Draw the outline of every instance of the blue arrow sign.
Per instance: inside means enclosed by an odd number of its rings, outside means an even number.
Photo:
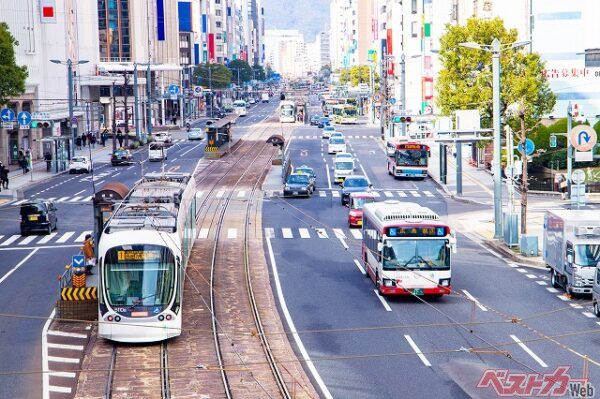
[[[525,149],[526,155],[530,155],[534,152],[535,148],[535,146],[534,142],[530,139],[526,139],[525,145]],[[519,152],[523,153],[523,148],[522,143],[519,143],[518,148]]]
[[[72,258],[72,266],[75,267],[80,267],[85,265],[85,260],[84,255],[73,255]]]
[[[583,142],[587,143],[590,141],[591,137],[586,131],[583,131],[578,134],[578,144],[580,145],[585,143]],[[582,137],[583,139],[585,141],[582,141]]]
[[[174,84],[170,84],[168,88],[168,90],[169,94],[173,95],[177,95],[179,92],[179,86]]]
[[[15,115],[14,111],[12,109],[8,108],[3,108],[0,112],[0,120],[1,118],[3,122],[10,122],[14,119]]]
[[[30,113],[26,111],[21,111],[17,116],[17,120],[20,125],[28,125],[31,123],[32,119],[32,117]]]
[[[390,98],[389,101],[390,104],[393,105],[396,103],[396,99],[394,98]]]

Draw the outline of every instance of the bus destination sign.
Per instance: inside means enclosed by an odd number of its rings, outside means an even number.
[[[443,226],[409,226],[405,227],[388,227],[386,236],[390,237],[443,237],[447,235],[447,227]]]
[[[117,253],[117,258],[119,262],[135,262],[154,261],[160,259],[160,251],[136,250],[118,250]]]

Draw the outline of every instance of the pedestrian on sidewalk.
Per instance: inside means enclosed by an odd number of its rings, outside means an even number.
[[[119,143],[119,147],[121,148],[123,146],[123,142],[124,138],[120,129],[118,129],[117,132],[117,139]]]
[[[106,145],[107,135],[107,129],[104,129],[102,133],[101,134],[101,142],[103,147],[107,146]]]
[[[1,161],[0,164],[0,186],[5,189],[8,189],[9,182],[8,177],[8,168],[4,166],[4,165]]]
[[[91,271],[93,266],[95,266],[96,262],[94,250],[94,243],[91,234],[86,234],[84,243],[81,249],[84,255],[85,262],[86,268],[86,274],[91,275],[92,273]]]
[[[52,156],[50,152],[48,151],[47,151],[44,156],[44,160],[46,161],[46,171],[49,172],[50,172],[51,168]]]
[[[28,173],[32,167],[32,154],[30,149],[27,149],[25,153],[26,171],[25,173]]]
[[[84,132],[84,134],[82,134],[81,138],[82,142],[82,146],[85,147],[86,147],[87,141],[87,136]]]
[[[22,148],[19,150],[18,157],[18,162],[20,167],[21,167],[23,174],[27,173],[27,162],[25,156],[24,150]]]
[[[95,145],[97,140],[95,135],[93,134],[92,133],[90,139],[90,143],[93,149],[94,147],[95,149]]]
[[[0,192],[1,192],[4,185],[2,179],[2,177],[4,173],[4,169],[5,169],[3,164],[0,160]]]
[[[80,150],[81,150],[81,148],[82,140],[80,136],[77,136],[75,140],[75,144],[77,149]]]

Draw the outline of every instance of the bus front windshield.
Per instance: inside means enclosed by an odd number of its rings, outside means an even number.
[[[383,268],[386,270],[404,270],[409,269],[420,270],[425,269],[446,270],[450,268],[450,248],[446,239],[402,239],[400,240],[388,240],[383,250]]]
[[[590,267],[595,267],[600,261],[600,245],[594,244],[581,244],[575,246],[575,264],[579,266]]]
[[[409,150],[401,149],[396,151],[396,161],[397,165],[402,166],[427,166],[428,160],[428,156],[427,151],[423,150]]]
[[[281,115],[284,116],[292,116],[293,114],[293,107],[289,106],[285,106],[281,108]]]
[[[348,108],[350,109],[345,109],[345,111],[344,112],[346,116],[356,116],[357,114],[357,113],[356,109],[352,108]]]
[[[164,306],[168,305],[173,294],[175,270],[175,260],[171,251],[166,247],[155,245],[133,245],[115,247],[108,250],[104,260],[104,276],[108,303],[113,306]]]

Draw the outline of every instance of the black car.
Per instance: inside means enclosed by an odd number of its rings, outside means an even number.
[[[349,203],[349,199],[350,193],[355,192],[367,192],[371,191],[372,186],[364,176],[358,175],[350,175],[352,176],[347,176],[342,184],[342,189],[341,202],[343,206]]]
[[[125,149],[118,149],[113,152],[113,153],[111,157],[111,162],[112,166],[121,165],[128,165],[134,162],[132,160],[132,155],[130,151]]]
[[[283,193],[284,197],[290,197],[303,196],[310,197],[312,194],[313,188],[309,174],[299,173],[292,173],[288,178],[284,186]]]
[[[310,119],[310,125],[315,126],[317,126],[321,117],[320,115],[312,115]]]
[[[330,123],[330,119],[327,117],[320,117],[317,126],[320,128],[322,128],[329,125]]]
[[[306,165],[302,165],[294,170],[294,173],[303,174],[305,174],[309,176],[311,185],[313,190],[314,191],[316,183],[316,175],[313,168],[311,168]]]
[[[23,203],[20,207],[20,214],[21,218],[20,227],[21,235],[24,236],[34,232],[40,232],[49,234],[57,228],[57,223],[56,208],[52,202],[40,199]]]

